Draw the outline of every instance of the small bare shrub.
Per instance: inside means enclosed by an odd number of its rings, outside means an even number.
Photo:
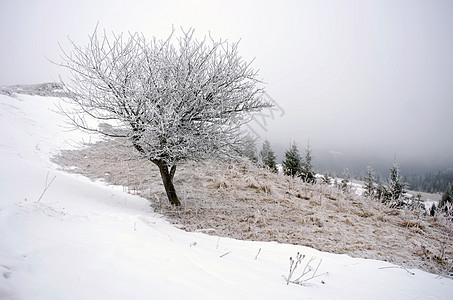
[[[324,275],[328,275],[327,272],[321,274],[317,274],[319,268],[322,262],[322,259],[317,259],[316,257],[312,257],[305,265],[303,270],[300,276],[293,280],[293,276],[298,266],[302,264],[302,260],[306,257],[298,252],[294,260],[291,256],[290,259],[289,273],[287,277],[283,275],[282,276],[288,284],[291,283],[305,286],[308,285],[308,282],[314,279]],[[324,280],[320,282],[324,284]],[[316,260],[318,262],[316,265]]]

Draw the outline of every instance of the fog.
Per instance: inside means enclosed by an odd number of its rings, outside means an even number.
[[[250,128],[257,137],[269,140],[281,159],[284,151],[294,140],[302,151],[309,141],[319,168],[325,168],[343,161],[341,168],[354,161],[363,164],[392,164],[395,158],[409,169],[445,169],[453,167],[453,139],[451,135],[453,104],[453,1],[384,0],[378,1],[128,1],[49,1],[19,1],[0,1],[0,85],[25,84],[59,80],[59,76],[65,76],[64,70],[48,61],[60,61],[61,48],[70,49],[67,36],[79,44],[85,44],[97,23],[99,28],[117,32],[142,32],[148,37],[166,38],[173,28],[194,28],[200,37],[210,33],[214,38],[240,42],[239,52],[247,60],[254,60],[252,65],[259,73],[265,84],[267,95],[275,101],[277,110],[264,112],[250,123]]]

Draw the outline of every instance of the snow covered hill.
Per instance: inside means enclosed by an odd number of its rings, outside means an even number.
[[[81,176],[61,172],[49,159],[60,150],[76,147],[78,142],[91,140],[88,135],[66,129],[63,116],[53,112],[58,98],[25,95],[0,96],[0,299],[450,299],[453,292],[453,280],[417,270],[406,270],[385,262],[353,258],[343,255],[324,253],[306,247],[274,243],[241,241],[195,233],[188,233],[174,227],[153,211],[145,199],[125,193],[122,188],[91,181]],[[281,275],[288,276],[290,256],[295,258],[297,252],[307,255],[292,277],[299,277],[305,265],[312,257],[316,258],[311,264],[314,270],[321,261],[317,272],[320,276],[306,282],[306,285],[287,284]],[[315,270],[303,277],[308,279]]]

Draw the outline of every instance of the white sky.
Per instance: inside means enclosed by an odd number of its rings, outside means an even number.
[[[329,149],[341,152],[354,151],[358,155],[375,151],[393,158],[395,152],[400,159],[408,158],[420,161],[451,161],[449,167],[453,166],[452,114],[453,110],[453,1],[382,0],[370,1],[161,1],[106,1],[90,0],[68,1],[61,0],[13,1],[0,0],[0,85],[41,82],[58,80],[63,70],[47,61],[45,57],[58,61],[60,55],[59,42],[68,50],[67,35],[77,43],[85,44],[97,23],[108,31],[121,32],[143,32],[147,37],[156,36],[164,39],[172,27],[194,28],[201,36],[210,32],[214,37],[236,41],[241,38],[239,52],[247,59],[256,58],[253,65],[266,83],[267,92],[285,110],[285,114],[269,123],[265,132],[256,127],[261,136],[269,138],[273,145],[286,148],[290,140],[296,140],[302,149],[309,138],[314,149]]]

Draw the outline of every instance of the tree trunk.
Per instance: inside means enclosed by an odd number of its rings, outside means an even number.
[[[180,206],[181,204],[177,195],[175,188],[173,184],[173,180],[176,169],[176,165],[171,166],[170,171],[167,164],[163,161],[155,160],[150,159],[150,161],[157,165],[159,168],[161,176],[168,199],[170,203],[175,206]],[[145,152],[141,146],[137,143],[133,136],[133,145],[140,153],[144,154]]]
[[[181,204],[176,193],[175,186],[174,188],[173,182],[173,178],[176,170],[176,166],[174,165],[172,166],[170,170],[167,164],[163,162],[160,162],[156,163],[159,168],[161,176],[166,192],[169,201],[172,205],[176,206],[180,206]]]

